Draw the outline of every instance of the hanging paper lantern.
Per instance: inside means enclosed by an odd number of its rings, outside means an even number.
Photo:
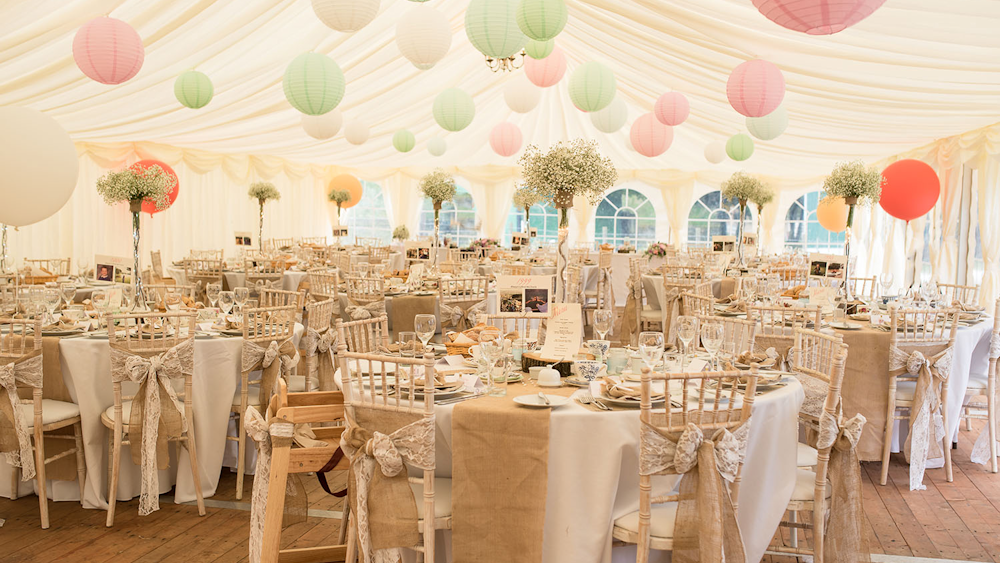
[[[504,157],[512,156],[520,150],[523,139],[521,130],[517,125],[507,122],[499,124],[492,129],[490,136],[490,145],[497,154]]]
[[[577,68],[570,77],[569,90],[570,97],[575,106],[583,111],[588,112],[598,111],[608,106],[615,97],[616,89],[616,79],[611,69],[599,62],[590,61]]]
[[[475,106],[472,97],[463,90],[456,88],[449,88],[438,95],[435,99],[433,106],[433,112],[436,122],[447,131],[456,132],[465,129],[472,121],[475,115]]]
[[[706,145],[704,152],[705,159],[712,164],[720,164],[726,157],[726,144],[721,141],[714,141]]]
[[[396,29],[396,42],[401,54],[418,68],[424,70],[429,69],[446,55],[450,48],[452,40],[452,34],[449,20],[445,15],[429,6],[418,5],[409,9],[400,20]]]
[[[179,181],[176,172],[167,164],[157,160],[149,159],[143,159],[132,164],[129,168],[136,172],[142,171],[152,166],[158,166],[169,176],[173,179],[174,183],[173,187],[168,195],[168,204],[166,208],[162,209],[157,208],[155,202],[147,201],[144,200],[141,205],[142,211],[151,215],[167,209],[176,201],[179,191]]]
[[[774,64],[763,60],[757,59],[742,63],[733,70],[727,82],[727,97],[732,107],[742,115],[749,117],[762,117],[772,112],[781,104],[785,91],[785,81],[779,68]]]
[[[598,130],[605,133],[614,133],[621,129],[627,121],[628,113],[627,105],[621,98],[616,96],[608,106],[601,110],[590,113],[591,121]]]
[[[856,24],[870,15],[883,4],[886,0],[753,0],[754,6],[768,19],[788,29],[814,35],[828,35],[836,33]]]
[[[882,173],[884,180],[879,204],[890,216],[907,221],[921,217],[933,208],[940,196],[940,180],[932,167],[923,161],[912,159],[904,159],[889,165]]]
[[[562,50],[558,47],[554,47],[550,55],[540,60],[528,57],[524,61],[524,68],[525,74],[532,83],[540,87],[551,87],[558,83],[564,75],[566,70],[566,59]]]
[[[349,192],[351,197],[349,201],[345,202],[340,205],[341,209],[345,209],[350,208],[360,203],[363,197],[363,185],[359,179],[349,174],[342,174],[332,178],[328,185],[327,194],[336,191],[345,191]]]
[[[393,137],[392,142],[397,151],[404,153],[408,152],[414,148],[416,142],[414,134],[408,130],[402,129],[396,132]]]
[[[362,145],[367,141],[370,135],[369,127],[362,121],[358,119],[354,119],[349,121],[348,121],[344,127],[344,137],[351,145]]]
[[[505,86],[504,93],[505,100],[509,108],[516,113],[527,113],[534,109],[539,103],[541,95],[541,90],[533,84],[530,81],[525,75],[517,75]]]
[[[515,13],[516,5],[516,0],[471,0],[466,10],[465,26],[467,36],[474,47],[486,56],[496,59],[501,59],[509,57],[521,51],[528,39],[517,26]]]
[[[525,53],[527,56],[537,60],[543,59],[551,54],[555,46],[555,40],[541,41],[529,40],[525,47]]]
[[[747,134],[740,133],[731,137],[726,144],[726,152],[730,158],[736,161],[745,161],[754,153],[754,142]]]
[[[335,136],[341,128],[343,120],[342,114],[339,110],[335,109],[323,115],[302,115],[301,120],[302,126],[306,133],[312,137],[319,140],[324,140],[329,139]]]
[[[641,116],[633,123],[630,133],[630,140],[632,145],[638,153],[648,157],[655,157],[664,153],[669,147],[673,139],[673,131],[672,127],[662,124],[653,113],[648,113]]]
[[[284,73],[283,86],[286,98],[293,107],[306,115],[321,115],[333,110],[342,100],[345,90],[345,78],[338,64],[328,56],[317,53],[308,52],[300,55],[291,62]]]
[[[516,18],[518,26],[523,33],[529,38],[538,41],[546,41],[555,38],[565,27],[568,17],[568,11],[564,0],[520,0],[517,7]]]
[[[838,233],[846,230],[849,208],[844,199],[845,198],[839,197],[826,197],[819,201],[816,210],[817,219],[821,226],[829,231]]]
[[[654,107],[654,113],[656,117],[661,123],[671,126],[676,126],[681,124],[688,118],[690,111],[689,103],[686,97],[682,93],[676,92],[669,92],[662,95],[657,101]]]
[[[380,0],[312,0],[312,7],[318,18],[326,25],[332,29],[343,32],[354,32],[360,30],[375,18],[379,10]]]
[[[77,65],[84,74],[95,81],[105,84],[120,84],[135,76],[140,70],[144,60],[144,48],[140,36],[130,25],[123,21],[108,17],[100,17],[89,21],[78,30],[73,41],[73,55]]]
[[[193,70],[182,73],[175,81],[174,88],[175,96],[180,103],[188,108],[197,109],[203,107],[209,103],[213,97],[214,89],[211,81],[206,74]]]
[[[436,137],[429,140],[427,146],[428,151],[432,156],[439,157],[445,153],[447,148],[447,144],[445,140],[441,138]]]
[[[786,129],[788,125],[788,116],[787,111],[784,106],[780,106],[769,114],[761,117],[746,117],[745,119],[747,128],[753,136],[761,140],[773,140],[782,134]]]

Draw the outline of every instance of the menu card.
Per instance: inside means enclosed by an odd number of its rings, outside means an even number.
[[[548,360],[562,360],[571,358],[580,350],[583,330],[581,305],[577,303],[556,303],[549,306],[552,315],[547,324],[545,343],[540,353],[542,358]]]

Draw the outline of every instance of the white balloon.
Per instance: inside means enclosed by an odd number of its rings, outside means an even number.
[[[605,133],[612,133],[616,132],[622,128],[626,122],[628,117],[628,111],[627,104],[620,97],[616,96],[609,105],[601,110],[590,113],[591,121],[597,129]]]
[[[447,144],[445,140],[438,137],[436,137],[429,140],[427,144],[427,148],[429,153],[433,156],[437,157],[441,156],[446,152],[447,148]]]
[[[782,104],[771,113],[761,117],[746,117],[746,124],[749,131],[753,136],[761,140],[772,140],[784,133],[788,125],[788,112]]]
[[[344,135],[346,140],[353,145],[360,145],[364,143],[368,140],[370,134],[369,127],[362,121],[358,119],[352,119],[347,122],[344,128]]]
[[[0,223],[18,227],[29,225],[48,218],[60,210],[70,198],[77,184],[79,163],[76,148],[68,133],[53,119],[35,110],[17,107],[0,107]]]
[[[705,147],[704,155],[707,161],[713,164],[720,163],[727,158],[726,149],[726,145],[724,141],[712,141]]]
[[[311,115],[303,114],[301,120],[302,126],[306,133],[315,139],[322,140],[330,139],[338,133],[342,125],[343,119],[342,113],[337,108],[324,114],[318,115]]]
[[[520,73],[513,78],[505,87],[504,92],[504,98],[509,108],[513,111],[519,113],[527,113],[534,109],[538,104],[541,98],[542,90],[531,82],[524,73]]]
[[[407,11],[397,25],[396,32],[396,42],[401,54],[419,69],[428,69],[442,59],[449,51],[452,41],[452,33],[450,23],[445,15],[431,7],[423,4],[417,4]]]
[[[343,32],[356,32],[372,21],[378,13],[381,0],[312,0],[312,7],[317,17],[326,25],[335,30]]]

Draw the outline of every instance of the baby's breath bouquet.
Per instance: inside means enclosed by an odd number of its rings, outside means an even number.
[[[342,205],[351,201],[351,193],[347,190],[333,190],[328,195],[328,200],[337,204],[337,214],[339,219],[342,209]]]
[[[745,264],[743,250],[743,234],[745,213],[747,202],[758,196],[763,187],[759,179],[739,170],[721,185],[721,194],[723,198],[738,200],[740,208],[737,238],[738,266],[742,268]]]
[[[395,240],[405,241],[409,239],[410,235],[409,231],[406,225],[398,225],[394,230],[391,237]]]
[[[157,165],[151,165],[137,170],[129,168],[118,171],[112,171],[99,178],[96,184],[97,190],[107,204],[112,205],[119,202],[126,201],[130,202],[130,209],[138,214],[143,201],[149,201],[154,203],[157,209],[165,209],[169,204],[168,195],[176,184],[176,180]]]
[[[568,227],[568,209],[572,207],[574,196],[584,196],[594,205],[600,202],[604,194],[617,180],[618,175],[612,161],[599,153],[596,141],[576,139],[569,142],[560,142],[544,153],[536,145],[529,145],[519,160],[522,167],[522,175],[527,186],[538,194],[540,200],[552,200],[556,208],[561,209],[560,227]]]
[[[824,199],[832,197],[843,197],[849,208],[845,234],[845,254],[847,258],[845,265],[845,279],[850,279],[850,245],[855,207],[859,204],[871,206],[877,203],[880,199],[884,179],[880,171],[875,166],[867,167],[862,160],[838,163],[831,174],[824,182],[824,190],[827,194]],[[852,301],[853,297],[850,283],[845,283],[846,296],[848,301]]]
[[[537,203],[540,203],[542,200],[541,196],[534,190],[526,186],[522,186],[521,188],[517,189],[513,195],[513,204],[519,208],[523,208],[525,212],[525,224],[529,223],[530,219],[530,208]]]
[[[453,200],[457,190],[453,177],[442,170],[438,169],[424,176],[420,181],[419,188],[422,195],[432,200],[434,212],[434,235],[435,247],[438,243],[440,219],[440,211],[444,202]]]
[[[273,183],[259,181],[251,184],[248,193],[249,197],[258,201],[259,205],[259,239],[260,248],[264,249],[262,231],[263,233],[264,207],[265,203],[270,200],[280,200],[281,194],[276,188]]]

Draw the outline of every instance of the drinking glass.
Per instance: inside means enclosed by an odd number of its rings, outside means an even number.
[[[218,301],[220,292],[222,291],[222,287],[221,283],[215,282],[207,284],[206,289],[206,295],[210,302],[211,307],[214,309]]]
[[[372,276],[374,278],[379,278],[384,277],[384,272],[385,268],[384,264],[371,264]]]
[[[224,315],[229,315],[232,311],[235,304],[235,295],[233,291],[221,291],[219,295],[219,307]]]
[[[91,300],[93,305],[98,314],[98,326],[100,329],[109,301],[109,297],[107,292],[103,290],[96,290],[92,293]]]
[[[73,283],[63,283],[60,287],[62,294],[62,298],[65,302],[67,306],[72,305],[74,301],[77,291],[77,286]]]
[[[62,302],[62,297],[61,290],[54,288],[45,288],[43,291],[43,300],[47,313],[43,324],[55,322],[54,313],[59,304]]]
[[[664,350],[664,340],[662,332],[648,331],[650,332],[641,332],[638,338],[639,350],[646,364],[650,369],[654,369],[659,363],[662,357]]]
[[[241,311],[249,298],[249,289],[246,287],[237,287],[234,291],[234,301],[239,310]]]
[[[701,342],[703,347],[709,352],[713,368],[718,371],[718,354],[724,338],[724,327],[722,323],[715,321],[707,321],[701,325]]]
[[[182,298],[180,293],[173,289],[169,288],[165,291],[164,300],[165,307],[169,311],[175,311],[180,309],[182,304]]]
[[[135,290],[134,286],[130,285],[123,285],[122,288],[122,294],[124,303],[126,310],[131,310],[133,307],[135,294]]]
[[[734,364],[739,354],[738,353],[735,341],[724,341],[720,349],[719,355],[722,361]],[[730,370],[731,368],[725,368]]]
[[[690,354],[690,344],[696,337],[698,333],[698,318],[691,316],[679,316],[677,319],[677,335],[683,345],[682,366],[682,370],[686,367],[687,361]]]
[[[434,314],[417,314],[414,319],[414,329],[425,349],[426,349],[428,343],[435,334],[437,326],[437,320]]]
[[[486,361],[486,371],[488,382],[487,394],[494,396],[505,396],[506,392],[505,377],[503,383],[499,381],[494,372],[494,367],[496,363],[503,355],[503,342],[499,330],[492,328],[488,328],[480,331],[480,342],[479,344],[481,356]]]
[[[753,277],[748,279],[744,279],[744,283],[742,285],[745,301],[749,304],[754,303],[756,294],[756,282]]]
[[[416,332],[407,332],[399,332],[399,349],[401,357],[413,357],[416,353],[417,349],[416,345],[418,341]]]
[[[607,333],[610,332],[613,320],[613,311],[601,309],[594,311],[593,322],[594,329],[600,336],[600,340],[606,340]]]
[[[885,272],[880,275],[879,280],[883,290],[883,297],[887,296],[890,289],[894,282],[894,276],[892,272]]]
[[[85,259],[79,259],[78,262],[78,276],[80,279],[84,279],[89,268],[89,262]]]

